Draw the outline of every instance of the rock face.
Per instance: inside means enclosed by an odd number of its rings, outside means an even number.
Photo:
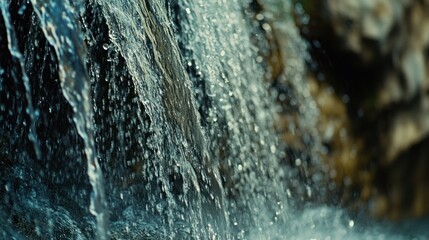
[[[347,200],[358,191],[360,199],[368,203],[371,211],[375,214],[392,218],[398,218],[408,216],[419,216],[429,212],[429,207],[422,203],[429,201],[428,189],[423,188],[429,181],[424,173],[429,171],[428,160],[428,150],[423,146],[428,143],[429,133],[429,0],[403,0],[399,1],[379,0],[324,0],[315,2],[305,1],[298,1],[295,6],[297,19],[302,35],[309,40],[313,62],[310,65],[310,75],[314,76],[312,92],[321,110],[320,128],[326,148],[322,154],[329,166],[333,167],[329,174],[336,184],[342,186]]]

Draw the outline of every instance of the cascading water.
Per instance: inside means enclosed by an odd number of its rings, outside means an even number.
[[[12,153],[10,161],[22,161],[24,166],[38,161],[60,184],[39,189],[31,187],[35,194],[59,195],[57,188],[76,179],[59,175],[68,171],[83,172],[82,160],[86,162],[91,191],[75,182],[72,190],[87,195],[91,192],[90,210],[96,217],[96,237],[106,239],[109,235],[120,238],[152,233],[161,238],[226,238],[246,237],[251,228],[266,229],[262,225],[280,220],[285,203],[280,195],[283,188],[277,172],[278,145],[272,125],[274,113],[264,82],[264,66],[257,62],[258,53],[250,38],[253,30],[251,23],[242,16],[249,3],[236,1],[208,2],[116,1],[71,2],[33,1],[29,4],[2,1],[2,10],[10,52],[22,65],[22,77],[4,73],[2,81],[24,82],[26,99],[29,118],[31,142],[13,147],[29,155],[16,160],[17,156]],[[15,29],[10,16],[26,18],[31,21],[34,42],[23,43],[26,49],[21,53],[14,36]],[[50,126],[51,119],[39,120],[34,112],[46,119],[53,108],[67,108],[58,112],[69,122],[64,134],[52,128],[55,137],[37,133]],[[49,94],[56,94],[63,99],[62,103],[32,100],[32,95],[37,95],[30,85],[52,81],[59,82],[59,86],[42,89]],[[25,77],[31,66],[40,64],[58,65],[58,80],[49,79],[44,72]],[[50,169],[50,163],[61,167],[61,155],[51,156],[54,151],[70,151],[70,169]],[[20,214],[34,199],[23,199],[15,203],[11,214]],[[77,148],[68,150],[71,146],[59,146],[61,134],[75,138]],[[45,231],[37,219],[33,220],[19,219],[29,225],[34,224],[39,235]],[[42,206],[35,207],[37,211],[43,211],[43,207],[56,207],[47,196]],[[58,228],[54,219],[47,231],[54,237]],[[36,159],[27,144],[43,149]],[[37,177],[42,182],[48,181],[41,171]],[[130,224],[131,218],[142,219],[140,224]],[[1,67],[16,72],[16,65]],[[2,119],[10,129],[16,124]],[[24,177],[22,181],[32,182],[32,177]],[[68,213],[67,204],[59,206]],[[11,184],[11,180],[6,178],[6,185]],[[3,195],[9,198],[8,189]],[[30,166],[27,171],[33,171],[34,167]],[[19,8],[15,15],[13,7]],[[19,115],[19,110],[11,114]],[[88,92],[91,83],[92,93]]]
[[[276,117],[275,99],[266,81],[272,74],[267,57],[270,39],[266,35],[272,30],[285,37],[291,42],[277,44],[284,53],[285,72],[278,78],[282,81],[291,81],[297,92],[303,124],[310,130],[316,113],[302,78],[305,49],[288,17],[289,2],[269,0],[260,2],[232,0],[214,1],[190,0],[173,1],[121,0],[114,1],[96,0],[63,1],[43,0],[20,1],[1,0],[0,37],[0,202],[0,238],[5,239],[93,239],[280,239],[286,237],[325,237],[340,238],[348,236],[353,222],[343,223],[343,214],[325,209],[312,209],[297,221],[287,184],[288,168],[280,162],[285,158],[274,128]],[[335,219],[336,231],[331,232],[314,227],[308,233],[305,226],[328,225],[326,219]],[[261,24],[262,17],[274,24]]]

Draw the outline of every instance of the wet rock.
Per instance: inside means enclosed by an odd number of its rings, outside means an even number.
[[[312,94],[320,111],[320,115],[318,119],[317,125],[321,135],[321,140],[322,148],[320,152],[321,157],[328,166],[325,171],[328,178],[332,181],[329,185],[330,192],[341,191],[344,195],[339,200],[344,201],[348,201],[353,198],[351,195],[357,184],[362,187],[361,195],[363,199],[368,199],[371,191],[370,188],[372,177],[365,167],[368,163],[368,158],[361,154],[363,149],[364,143],[362,138],[353,132],[353,120],[348,118],[346,104],[343,99],[336,94],[333,88],[326,84],[319,84],[312,74],[309,77]],[[333,202],[331,198],[327,201]],[[328,195],[328,199],[333,197]]]
[[[373,1],[369,0],[355,1],[348,0],[344,1],[336,0],[328,0],[326,3],[326,7],[328,17],[334,31],[337,36],[344,40],[344,47],[347,49],[359,54],[362,54],[362,51],[369,50],[366,40],[371,40],[377,42],[378,47],[384,47],[383,43],[389,40],[389,36],[395,23],[400,20],[403,14],[404,6],[408,5],[410,1],[399,1],[377,0]],[[368,55],[363,55],[363,57],[368,57],[372,56],[371,52],[367,52]]]
[[[429,182],[429,176],[427,173],[429,166],[429,152],[427,149],[429,142],[429,138],[426,138],[405,151],[392,163],[383,168],[380,168],[376,175],[375,185],[377,189],[377,193],[375,197],[371,199],[370,204],[372,212],[378,216],[386,216],[392,219],[395,219],[426,216],[429,211],[429,207],[426,203],[429,198],[429,192],[427,189]]]

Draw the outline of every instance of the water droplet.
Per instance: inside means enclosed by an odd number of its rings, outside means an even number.
[[[312,191],[310,187],[308,186],[306,186],[307,194],[308,197],[311,197],[312,195]]]
[[[271,153],[275,153],[276,151],[276,146],[275,145],[271,145],[270,149]]]
[[[162,207],[161,203],[157,203],[159,204],[156,204],[156,208],[158,212],[161,212],[162,211]]]
[[[344,96],[343,94],[342,100],[345,104],[349,103],[350,99],[350,98],[346,93]]]
[[[5,187],[4,185],[6,192],[8,192],[10,191],[10,185],[9,184],[5,184]]]
[[[271,27],[268,23],[264,23],[263,25],[262,23],[262,28],[267,32],[271,32]]]
[[[321,43],[317,40],[315,40],[312,42],[314,47],[319,48],[321,48]]]
[[[20,15],[23,15],[27,7],[27,5],[25,4],[23,4],[18,11],[19,16]]]
[[[259,21],[263,20],[264,19],[264,15],[259,13],[259,14],[256,15],[256,19]]]
[[[40,111],[36,109],[35,111],[34,109],[34,115],[35,119],[39,118],[40,114]]]

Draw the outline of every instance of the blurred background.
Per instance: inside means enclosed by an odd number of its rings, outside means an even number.
[[[316,126],[321,138],[322,148],[317,151],[325,167],[324,174],[330,181],[327,191],[340,197],[333,201],[352,209],[367,209],[369,213],[377,217],[396,220],[426,216],[429,212],[429,103],[429,0],[322,0],[318,1],[302,0],[294,0],[294,18],[302,37],[308,41],[310,55],[307,61],[307,78],[310,83],[311,93],[319,109],[319,115]],[[296,143],[296,139],[289,132],[283,138],[291,144]]]

